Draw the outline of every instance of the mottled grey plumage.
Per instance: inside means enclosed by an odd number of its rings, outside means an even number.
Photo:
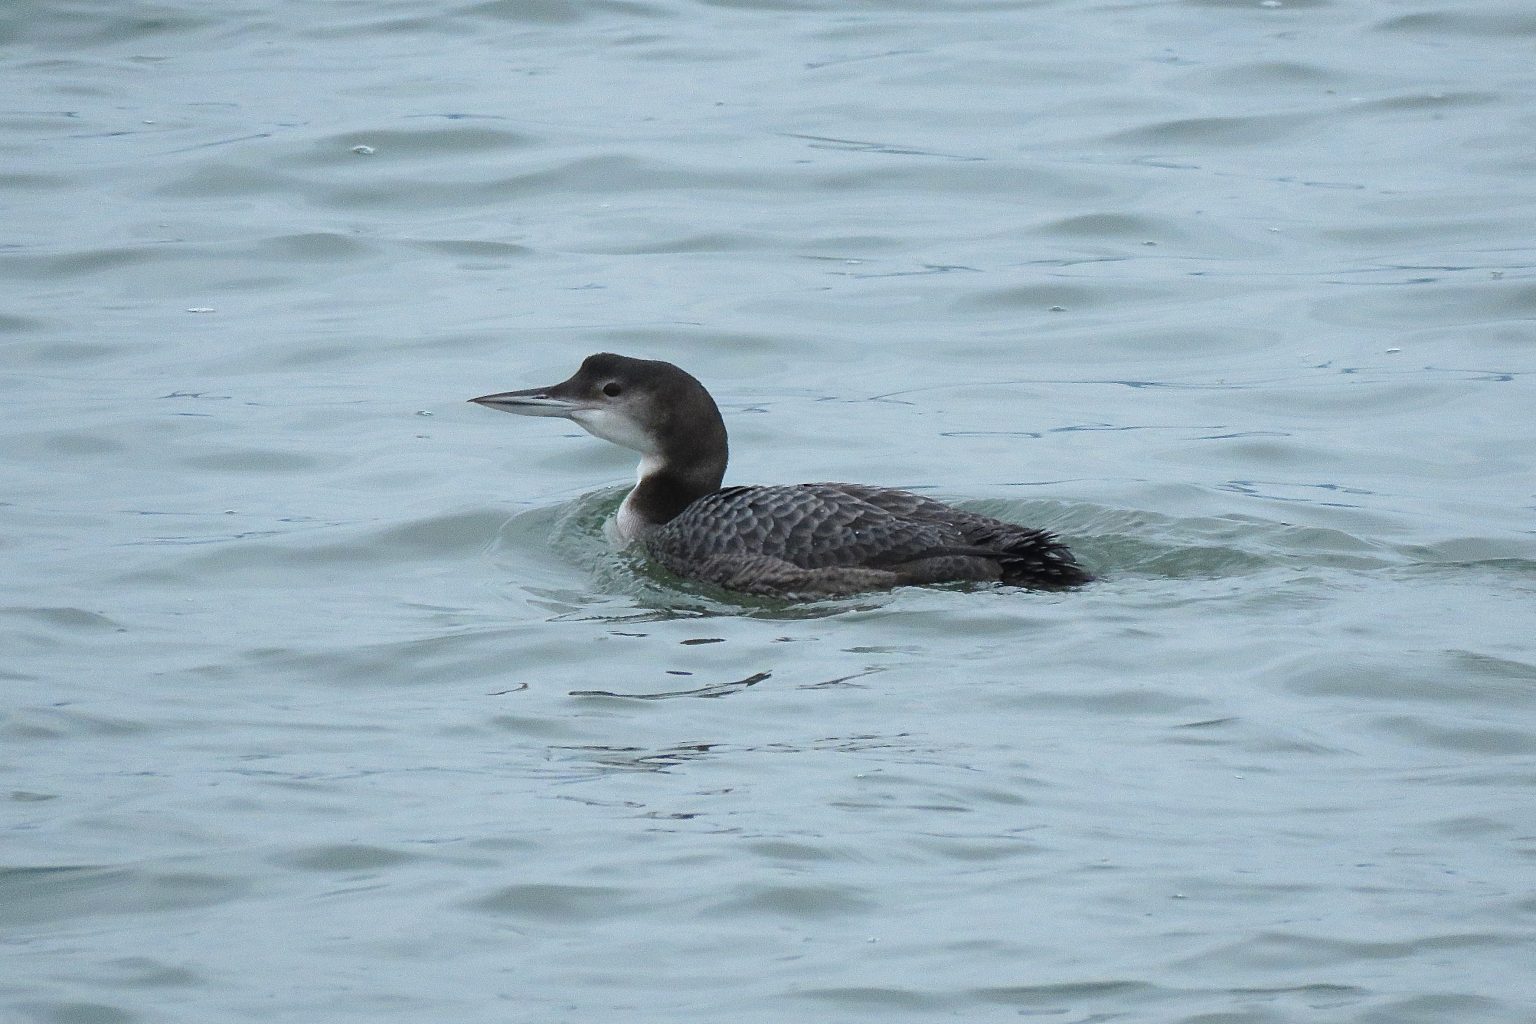
[[[574,378],[553,387],[485,396],[471,401],[522,414],[567,416],[598,436],[642,452],[640,480],[621,508],[616,522],[622,538],[639,541],[659,563],[681,576],[744,593],[804,597],[840,595],[910,584],[988,580],[1050,590],[1080,585],[1092,578],[1053,535],[954,507],[911,492],[847,483],[721,487],[727,454],[725,430],[714,401],[698,381],[671,364],[604,354],[588,357]]]
[[[695,500],[683,512],[644,538],[646,549],[671,571],[738,591],[757,594],[837,595],[900,585],[957,581],[994,581],[1036,587],[1066,587],[1088,581],[1066,548],[1049,534],[962,510],[911,492],[844,483],[813,483],[796,485],[729,487]]]

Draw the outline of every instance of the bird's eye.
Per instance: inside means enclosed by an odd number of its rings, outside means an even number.
[[[619,383],[615,382],[609,382],[602,387],[603,394],[609,397],[616,397],[620,395],[623,389]]]

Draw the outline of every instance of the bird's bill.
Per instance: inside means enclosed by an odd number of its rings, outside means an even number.
[[[471,398],[470,402],[494,409],[525,416],[568,417],[584,408],[584,404],[556,395],[559,385],[506,392]]]

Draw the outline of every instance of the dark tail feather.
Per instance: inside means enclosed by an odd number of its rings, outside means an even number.
[[[950,558],[979,558],[988,560],[1000,567],[1000,581],[1006,584],[1034,589],[1064,589],[1083,585],[1093,581],[1094,576],[1081,566],[1066,546],[1048,532],[1020,529],[990,536],[975,537],[973,544],[930,549],[912,562]]]
[[[1046,531],[1019,528],[984,538],[977,538],[981,545],[990,549],[989,555],[1001,565],[1002,583],[1038,589],[1062,589],[1083,585],[1092,581],[1095,577],[1080,565],[1065,544]]]
[[[1060,589],[1080,586],[1093,581],[1094,576],[1081,566],[1066,546],[1049,534],[1040,533],[1032,537],[1018,538],[1008,545],[998,557],[1002,570],[1002,581],[1009,584],[1042,589]]]

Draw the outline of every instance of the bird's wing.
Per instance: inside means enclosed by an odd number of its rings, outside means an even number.
[[[905,493],[835,484],[794,485],[725,488],[698,500],[646,541],[652,552],[669,565],[688,565],[723,556],[773,558],[804,569],[843,567],[877,568],[897,565],[970,546],[962,534],[937,519],[903,514],[903,502],[892,497],[884,504],[869,500],[870,492],[882,491],[886,496]],[[936,502],[909,494],[912,499],[945,508]]]

